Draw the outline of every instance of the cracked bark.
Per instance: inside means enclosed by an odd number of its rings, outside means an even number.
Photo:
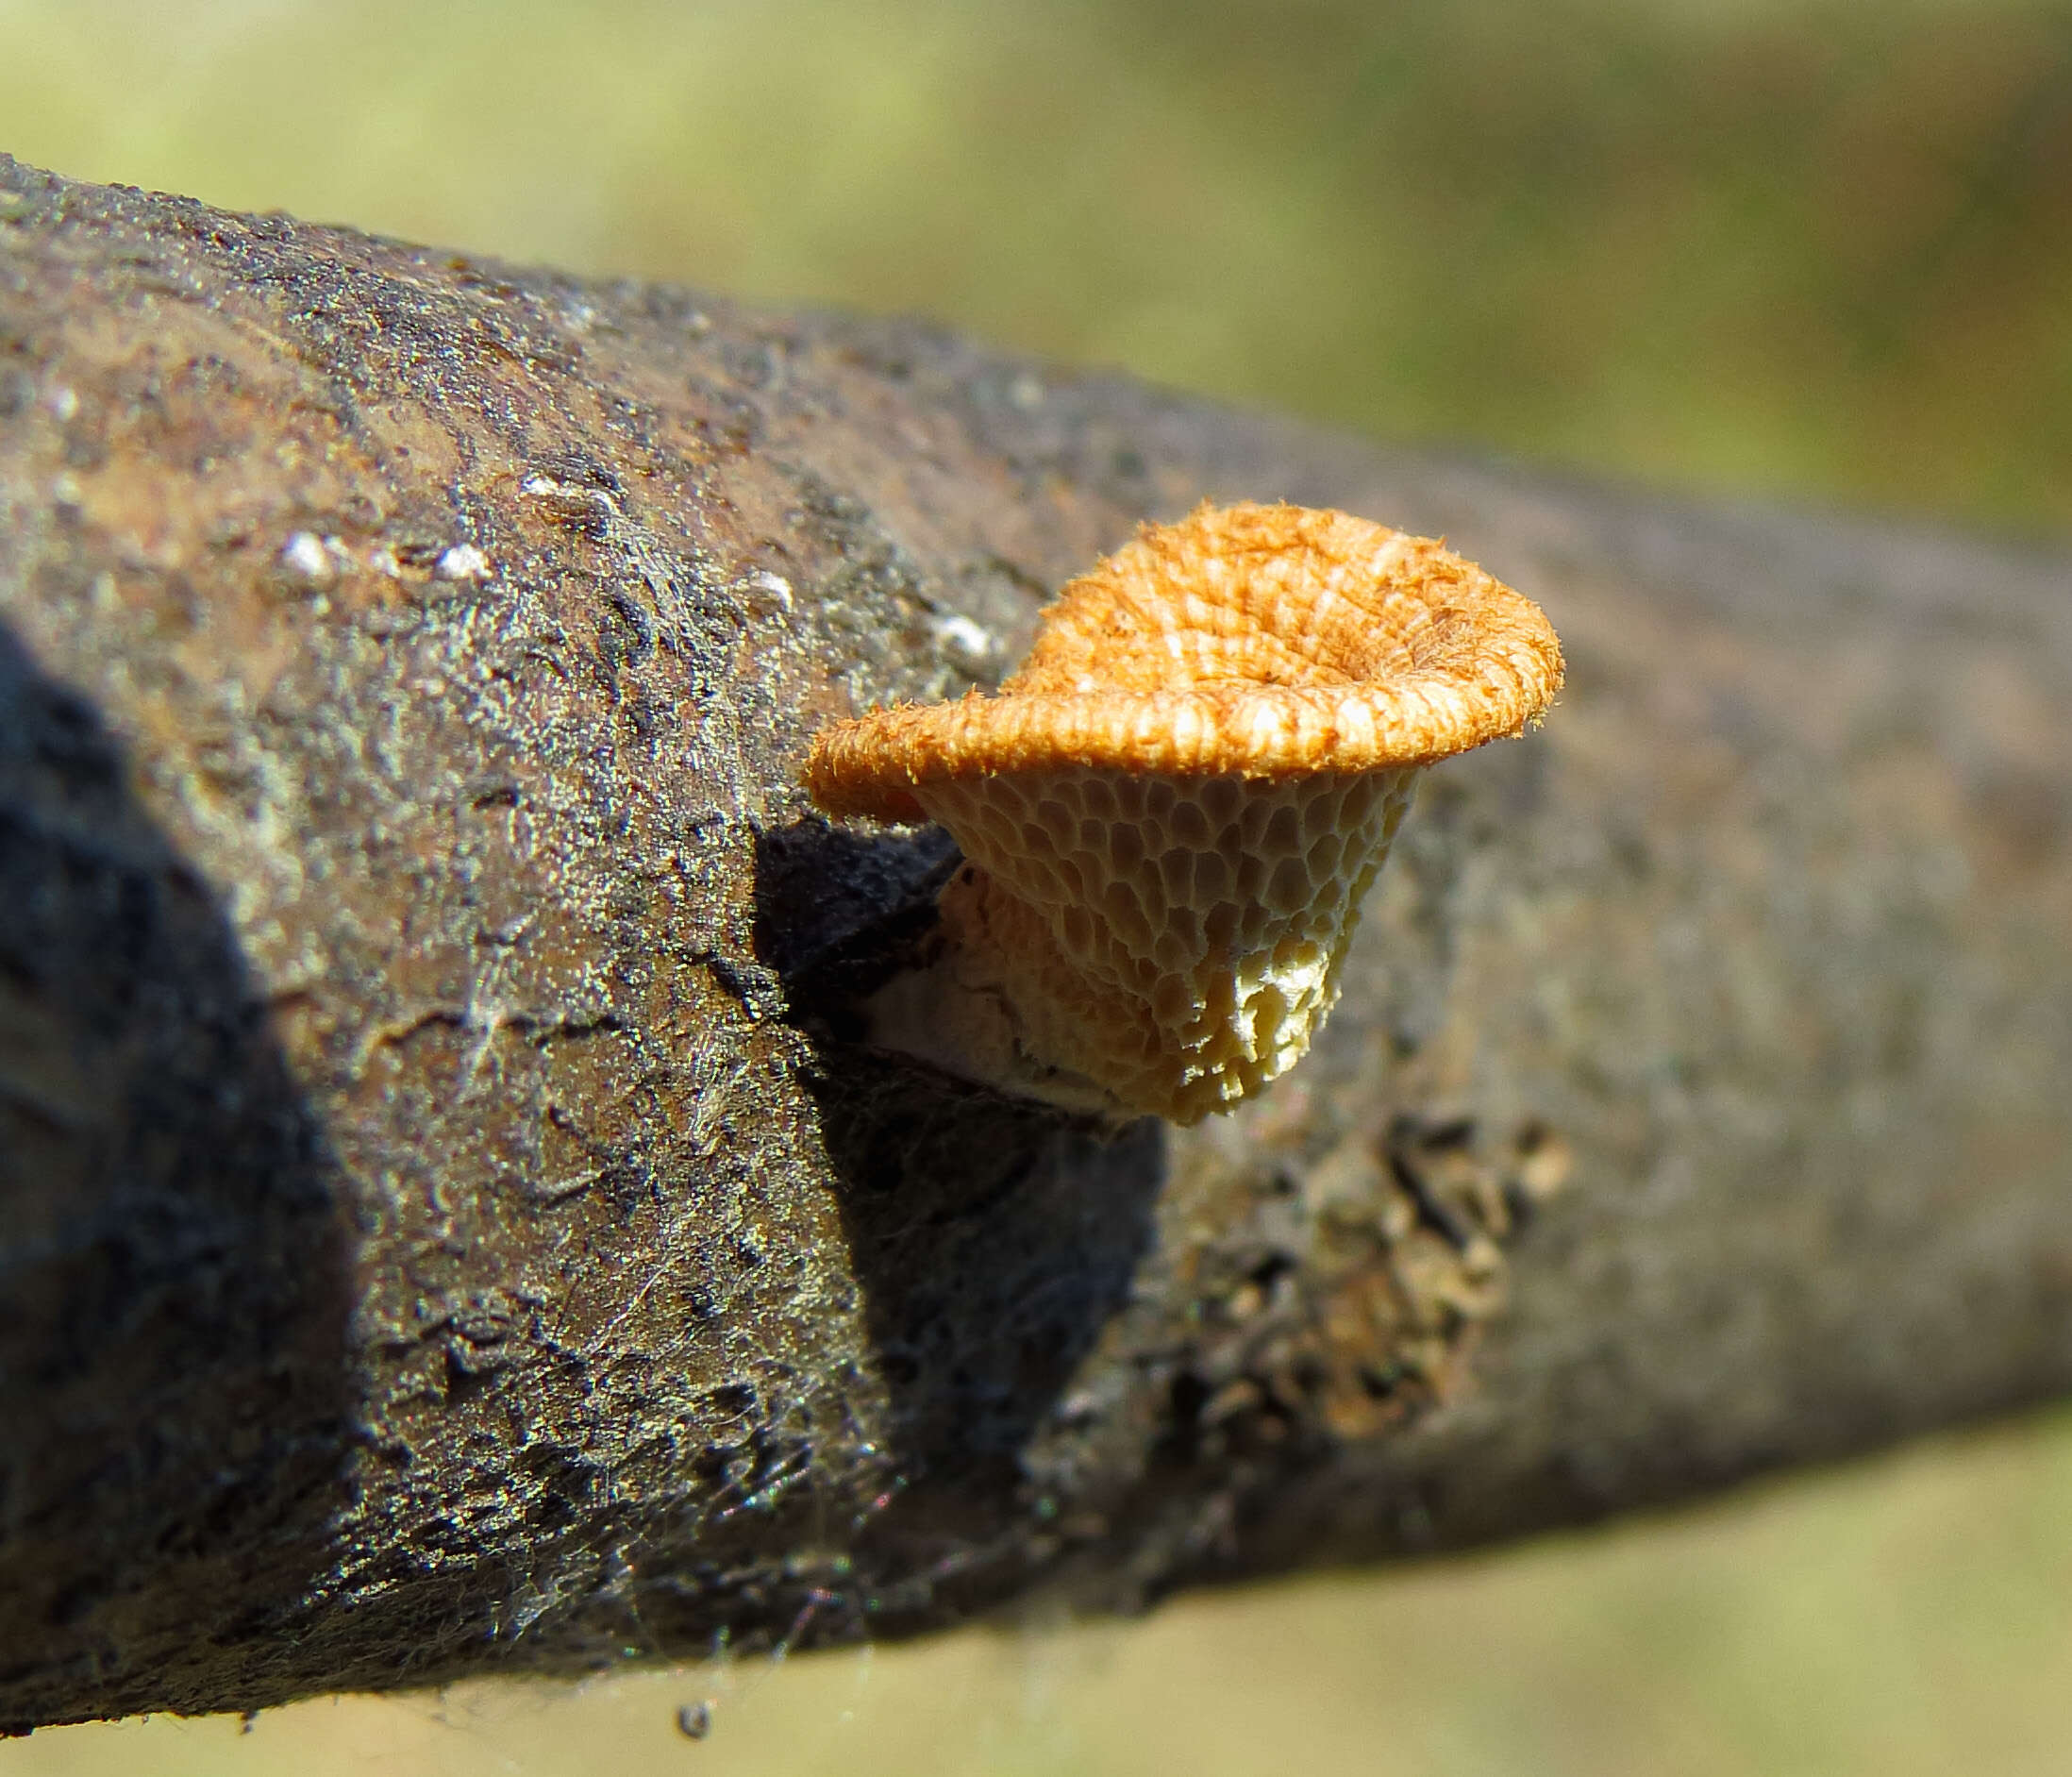
[[[1213,1577],[1461,1546],[1663,1500],[2052,1395],[2072,1383],[2072,560],[1909,528],[1712,509],[1376,447],[993,352],[915,324],[761,313],[665,289],[596,285],[0,165],[0,1723],[264,1706],[303,1693],[927,1628],[1035,1592],[1116,1609]],[[1320,1049],[1256,1105],[1211,1128],[1101,1132],[856,1048],[844,1006],[926,923],[944,838],[827,826],[794,787],[813,727],[870,698],[952,695],[1011,664],[1046,592],[1147,516],[1208,495],[1332,503],[1450,539],[1545,603],[1569,649],[1571,688],[1543,733],[1436,772],[1374,900]]]

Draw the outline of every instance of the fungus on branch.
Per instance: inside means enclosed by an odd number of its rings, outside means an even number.
[[[971,1078],[1080,1109],[1162,1115],[1183,1124],[1229,1106],[1294,1065],[1336,997],[1344,951],[1423,767],[1537,721],[1562,682],[1559,642],[1536,605],[1442,546],[1342,512],[1245,503],[1141,529],[1139,537],[1062,589],[1024,667],[992,696],[883,710],[831,726],[815,740],[805,781],[828,813],[943,824],[967,860],[941,896],[938,947],[927,965],[894,978],[871,1002],[871,1038]]]

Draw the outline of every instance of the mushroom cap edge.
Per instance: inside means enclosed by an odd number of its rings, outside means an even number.
[[[1563,680],[1560,642],[1537,605],[1442,546],[1342,512],[1246,504],[1202,508],[1176,525],[1152,527],[1067,585],[1048,610],[1028,664],[993,695],[882,709],[832,724],[816,737],[804,776],[809,792],[827,813],[910,821],[926,817],[916,791],[931,781],[1083,766],[1174,776],[1273,779],[1421,765],[1521,731],[1543,716]],[[1126,679],[1163,679],[1149,689],[1100,689],[1094,676],[1112,662]],[[1271,653],[1265,679],[1243,677],[1245,653]],[[1313,682],[1287,683],[1288,662],[1308,647],[1320,657],[1295,662]],[[1328,627],[1314,622],[1327,601],[1334,607]]]

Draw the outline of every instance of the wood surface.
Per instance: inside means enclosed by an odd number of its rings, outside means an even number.
[[[994,351],[916,323],[760,311],[667,288],[601,285],[0,164],[0,1725],[270,1705],[302,1694],[921,1631],[1019,1600],[1124,1611],[1214,1578],[1452,1549],[1661,1502],[2063,1393],[2072,1378],[2072,556],[1904,525],[1696,505],[1468,461],[1419,457]],[[829,825],[796,785],[815,726],[878,698],[953,696],[1011,667],[1046,595],[1106,548],[1207,495],[1334,505],[1448,541],[1543,603],[1566,645],[1569,687],[1543,730],[1433,773],[1367,913],[1335,1018],[1303,1066],[1231,1119],[1108,1132],[860,1048],[850,1006],[918,937],[951,854],[940,832]]]

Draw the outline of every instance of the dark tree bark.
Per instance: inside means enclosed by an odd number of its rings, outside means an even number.
[[[1377,448],[1001,355],[913,324],[760,314],[665,289],[603,286],[0,166],[0,1722],[258,1707],[323,1688],[393,1686],[767,1640],[918,1631],[1041,1588],[1110,1608],[1216,1576],[1451,1547],[1659,1501],[2042,1398],[2072,1384],[2072,559],[1895,527],[1712,509]],[[1542,600],[1567,642],[1571,688],[1542,733],[1436,772],[1375,898],[1320,1049],[1254,1107],[1203,1129],[1102,1131],[857,1048],[845,1005],[921,930],[949,850],[941,834],[829,827],[794,780],[814,726],[870,699],[954,694],[1011,663],[1046,593],[1145,517],[1208,495],[1299,498],[1438,533]]]

